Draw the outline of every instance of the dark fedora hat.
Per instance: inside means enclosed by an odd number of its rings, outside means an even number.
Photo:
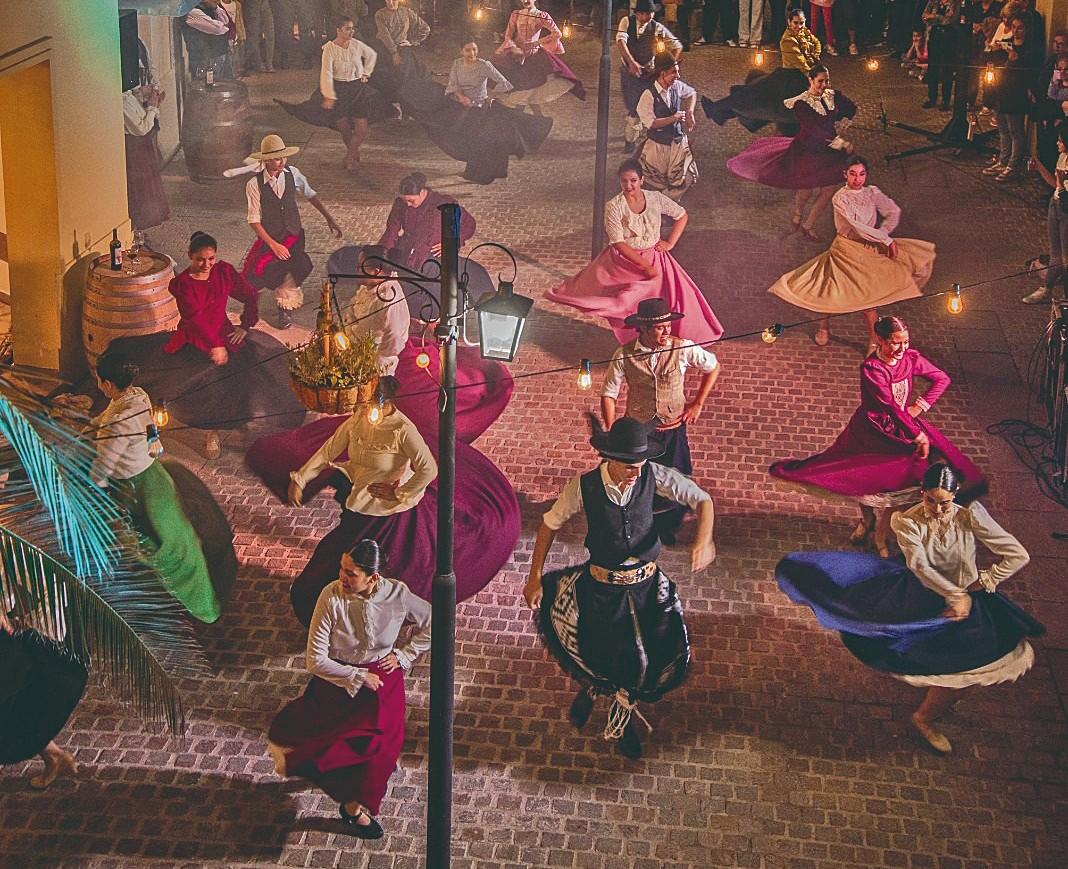
[[[659,8],[659,4],[650,0],[637,0],[634,4],[633,11],[636,13],[650,13],[655,14]]]
[[[616,420],[609,431],[598,428],[590,438],[590,443],[603,457],[616,460],[628,464],[632,464],[657,458],[664,453],[664,448],[655,437],[650,438],[650,427],[634,418],[623,416]]]
[[[672,310],[662,298],[645,299],[639,302],[636,312],[623,320],[625,325],[632,328],[640,328],[658,323],[675,321],[683,318],[683,314]]]

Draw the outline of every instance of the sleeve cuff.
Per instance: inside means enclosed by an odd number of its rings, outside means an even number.
[[[350,688],[348,692],[351,697],[355,697],[363,685],[366,676],[368,671],[366,668],[354,668]]]
[[[931,404],[921,396],[915,398],[913,403],[920,407],[922,411],[926,412],[931,409]]]
[[[394,648],[393,653],[397,659],[399,665],[405,672],[409,671],[415,660],[417,657],[402,649]]]
[[[828,147],[835,150],[842,150],[845,146],[846,142],[842,137],[836,136],[829,144],[828,142]]]
[[[996,591],[998,583],[991,574],[990,570],[980,570],[978,576],[978,580],[985,591],[989,593],[993,593]]]

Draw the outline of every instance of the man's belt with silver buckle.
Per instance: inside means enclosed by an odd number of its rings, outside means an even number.
[[[591,574],[596,581],[609,584],[627,585],[641,583],[655,574],[657,570],[657,562],[648,562],[634,568],[613,570],[596,565],[590,564],[589,569]]]

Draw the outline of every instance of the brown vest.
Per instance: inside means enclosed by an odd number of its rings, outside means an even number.
[[[671,337],[671,349],[660,350],[656,355],[655,378],[645,365],[653,356],[630,358],[630,354],[644,352],[636,340],[624,347],[624,371],[628,387],[627,415],[646,423],[655,417],[662,422],[670,422],[679,418],[685,408],[684,379],[677,350],[684,342],[679,338]]]

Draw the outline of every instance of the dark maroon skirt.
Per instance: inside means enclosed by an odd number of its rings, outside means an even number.
[[[125,135],[125,146],[127,170],[127,187],[130,219],[134,230],[142,230],[158,226],[167,221],[171,214],[161,175],[161,158],[158,143],[158,129],[154,129],[144,136]]]
[[[306,778],[339,803],[357,801],[376,816],[404,744],[406,706],[403,673],[400,669],[387,673],[372,664],[368,669],[382,678],[382,684],[376,692],[363,686],[353,698],[343,689],[317,677],[312,678],[303,695],[287,704],[274,718],[268,732],[269,741],[286,748],[286,775]]]

